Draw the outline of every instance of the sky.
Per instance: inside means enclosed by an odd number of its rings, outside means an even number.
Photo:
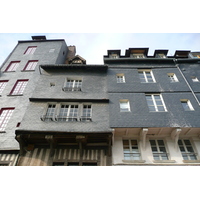
[[[31,36],[36,35],[45,35],[47,39],[64,39],[69,47],[71,45],[76,45],[76,55],[79,55],[85,59],[86,59],[87,64],[103,64],[103,56],[107,54],[107,50],[121,49],[121,55],[125,55],[125,49],[131,48],[142,47],[149,48],[148,55],[153,55],[156,49],[168,49],[168,55],[173,56],[176,50],[181,50],[200,51],[200,33],[0,33],[0,66],[9,54],[17,44],[19,40],[32,40]]]

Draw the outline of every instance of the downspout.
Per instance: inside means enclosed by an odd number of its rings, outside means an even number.
[[[178,64],[177,63],[177,59],[174,58],[173,60],[176,66],[181,74],[185,81],[192,93],[198,104],[199,106],[200,104],[200,103],[193,90],[185,77],[180,69]]]

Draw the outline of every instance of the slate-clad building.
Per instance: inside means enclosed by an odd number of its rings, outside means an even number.
[[[31,40],[20,41],[2,65],[0,72],[0,165],[19,166],[79,166],[158,165],[200,165],[200,52],[194,52],[177,50],[173,56],[168,56],[168,50],[156,50],[152,56],[148,56],[148,48],[130,48],[125,51],[125,55],[121,55],[121,50],[108,50],[108,54],[104,56],[104,64],[100,65],[93,64],[87,65],[85,59],[76,54],[76,46],[67,46],[63,39],[47,40],[45,36],[33,36]]]
[[[108,65],[108,83],[110,122],[110,127],[114,129],[114,139],[112,151],[113,157],[113,165],[200,165],[200,142],[199,138],[200,130],[200,125],[199,88],[199,74],[200,60],[198,57],[200,53],[193,53],[189,51],[176,51],[174,56],[167,56],[167,50],[155,50],[154,56],[148,56],[148,48],[128,48],[123,57],[120,50],[108,50],[108,54],[104,58],[104,63]]]
[[[29,165],[50,166],[64,165],[67,166],[102,166],[111,165],[111,153],[112,131],[109,127],[109,102],[107,92],[107,65],[85,65],[86,61],[79,56],[75,56],[69,64],[47,65],[40,65],[41,74],[38,80],[37,85],[30,99],[29,105],[21,124],[20,128],[16,130],[16,138],[20,145],[20,156],[18,165],[29,166]]]
[[[16,165],[18,157],[19,148],[19,144],[15,139],[15,131],[21,124],[22,119],[26,111],[29,101],[29,99],[32,94],[40,76],[39,65],[44,64],[64,64],[66,60],[66,57],[69,52],[71,53],[70,47],[67,46],[64,40],[47,40],[45,36],[33,36],[31,40],[18,41],[16,46],[1,66],[0,71],[0,165]],[[31,122],[28,123],[32,124]]]

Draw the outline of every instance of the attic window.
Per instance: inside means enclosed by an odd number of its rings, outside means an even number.
[[[117,59],[115,58],[119,58],[119,55],[116,53],[111,53],[109,57],[112,58]]]
[[[82,64],[82,60],[74,60],[73,59],[72,64]]]
[[[138,54],[134,53],[132,55],[133,58],[145,58],[144,54],[142,54],[136,53]]]
[[[165,54],[160,54],[162,53],[158,54],[155,56],[158,58],[166,58]]]

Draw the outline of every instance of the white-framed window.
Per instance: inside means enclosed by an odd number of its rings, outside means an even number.
[[[169,73],[167,74],[171,83],[178,82],[179,82],[175,74],[173,73]]]
[[[138,70],[138,72],[141,83],[152,83],[156,82],[154,77],[153,74],[152,70]]]
[[[167,150],[166,152],[166,148],[163,140],[149,140],[151,147],[153,155],[154,160],[169,160]]]
[[[7,84],[8,80],[0,80],[0,95],[1,95]]]
[[[0,131],[4,131],[12,115],[15,108],[2,108],[0,111]]]
[[[179,140],[178,141],[179,148],[180,150],[184,161],[185,160],[197,160],[197,154],[196,154],[192,145],[190,141],[191,140],[185,139],[181,139]]]
[[[82,79],[73,79],[67,78],[65,82],[65,84],[63,88],[64,91],[81,91],[82,85]]]
[[[193,111],[194,109],[190,101],[191,100],[186,99],[182,99],[180,100],[183,107],[185,111]]]
[[[14,86],[10,93],[10,95],[22,95],[28,82],[28,79],[23,79],[25,80],[17,80],[17,81]]]
[[[112,58],[116,59],[120,57],[119,56],[117,53],[112,53],[108,56],[111,58]]]
[[[24,69],[22,70],[27,71],[35,70],[37,63],[38,65],[38,60],[32,60],[28,61]]]
[[[44,117],[45,122],[46,121],[50,121],[54,120],[56,105],[57,104],[48,104],[48,106],[46,114]]]
[[[138,141],[136,140],[128,139],[124,139],[123,142],[123,146],[124,160],[141,160],[141,156],[138,145]]]
[[[78,108],[79,108],[77,104],[72,104],[68,105],[69,104],[65,105],[61,105],[61,106],[58,117],[58,121],[77,121],[78,117]]]
[[[125,83],[125,78],[124,74],[116,74],[117,82],[118,83]]]
[[[24,54],[28,55],[26,54],[34,54],[35,50],[36,50],[37,46],[29,46],[24,53]]]
[[[199,82],[198,78],[196,76],[192,76],[191,78],[193,82]]]
[[[10,72],[16,71],[16,70],[19,65],[20,61],[11,61],[9,65],[8,66],[5,71]]]
[[[139,54],[141,53],[136,54],[138,53],[133,53],[132,56],[134,58],[145,58],[144,54]]]
[[[146,94],[145,97],[146,95],[146,99],[149,109],[149,111],[154,112],[158,112],[167,111],[166,107],[163,100],[162,95],[158,94]]]
[[[120,111],[123,112],[129,112],[130,111],[130,107],[129,100],[125,99],[121,99],[123,100],[120,100],[119,104],[120,102]]]
[[[82,115],[80,119],[82,121],[91,121],[92,119],[92,105],[87,104],[83,105],[82,114]]]
[[[158,58],[166,58],[166,55],[161,53],[159,53],[155,56]]]

